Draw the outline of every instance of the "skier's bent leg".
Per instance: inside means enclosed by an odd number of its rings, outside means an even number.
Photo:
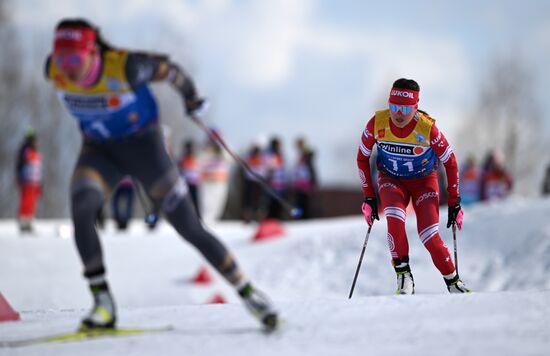
[[[210,263],[215,268],[233,285],[238,286],[244,278],[235,260],[225,246],[213,235],[204,228],[198,217],[184,181],[178,177],[177,181],[163,199],[161,205],[169,222],[174,226],[178,233],[199,250]]]

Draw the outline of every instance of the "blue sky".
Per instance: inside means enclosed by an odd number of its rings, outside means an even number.
[[[362,128],[373,112],[383,106],[392,81],[400,77],[415,78],[421,85],[421,106],[438,119],[438,125],[452,142],[463,117],[471,111],[476,103],[476,90],[491,59],[497,54],[518,55],[532,68],[538,93],[542,93],[550,77],[547,65],[550,61],[550,1],[393,1],[389,2],[288,0],[242,1],[217,0],[195,1],[167,0],[79,1],[57,0],[54,5],[40,1],[20,0],[13,4],[18,25],[33,29],[29,42],[37,56],[48,50],[52,29],[60,18],[68,16],[86,16],[101,27],[106,37],[116,45],[169,53],[192,73],[202,93],[212,100],[212,113],[207,119],[220,128],[232,146],[243,150],[250,141],[276,133],[282,137],[290,159],[292,142],[297,135],[306,135],[318,152],[321,179],[328,183],[357,182],[354,157]],[[550,130],[548,114],[543,112],[547,138]]]

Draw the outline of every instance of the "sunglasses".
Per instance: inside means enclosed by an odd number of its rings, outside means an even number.
[[[408,114],[413,110],[415,106],[406,105],[402,105],[392,104],[390,102],[389,106],[391,111],[395,113],[396,113],[399,111],[401,111],[404,115]]]
[[[56,64],[60,67],[77,67],[81,66],[85,59],[86,54],[84,53],[76,53],[74,54],[70,54],[56,55],[54,56]]]

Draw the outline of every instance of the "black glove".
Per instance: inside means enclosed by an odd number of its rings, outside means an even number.
[[[185,101],[186,112],[188,116],[196,116],[200,117],[204,115],[206,112],[208,108],[209,104],[207,100],[202,98],[196,98],[190,99]]]
[[[448,207],[448,215],[447,228],[451,227],[451,225],[456,224],[457,224],[457,219],[458,215],[461,210],[461,206],[460,204],[456,204]],[[462,223],[460,220],[459,224],[459,228],[461,227]]]
[[[375,197],[368,197],[364,199],[364,203],[368,204],[371,207],[372,211],[371,215],[372,219],[372,221],[376,220],[380,220],[378,215],[378,211],[377,200]]]

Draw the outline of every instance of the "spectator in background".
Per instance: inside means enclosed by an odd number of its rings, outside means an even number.
[[[542,194],[545,195],[550,195],[550,163],[547,168],[543,183]]]
[[[42,188],[42,160],[41,155],[37,148],[37,138],[33,130],[29,129],[19,150],[16,165],[16,179],[20,194],[20,204],[18,216],[20,232],[33,232],[32,221],[34,219],[37,202],[41,194]]]
[[[134,183],[129,175],[123,177],[117,186],[113,194],[112,201],[113,217],[117,225],[118,230],[126,230],[133,215],[134,187]]]
[[[302,219],[306,219],[311,218],[311,198],[315,188],[317,187],[317,177],[315,168],[313,164],[314,153],[307,145],[305,139],[300,137],[296,141],[296,148],[298,151],[298,158],[293,170],[292,185],[295,198],[296,207],[302,210]]]
[[[287,184],[286,180],[285,163],[279,138],[273,137],[270,141],[268,151],[266,155],[267,167],[267,180],[272,188],[280,197],[284,197],[286,193]],[[282,219],[282,206],[276,199],[270,196],[268,200],[267,209],[267,219]]]
[[[209,222],[219,220],[223,215],[227,199],[229,188],[229,163],[222,150],[221,146],[210,137],[206,144],[206,148],[204,154],[201,158],[202,165],[201,169],[202,173],[200,204],[202,211],[202,215],[203,219]],[[220,136],[220,132],[216,129],[212,128],[214,135]]]
[[[244,170],[243,204],[243,219],[247,222],[254,220],[258,221],[261,220],[263,214],[262,209],[262,201],[264,196],[262,187],[258,180],[258,177],[265,178],[266,176],[266,164],[264,155],[259,144],[253,144],[250,149],[246,158],[246,162],[253,174]]]
[[[183,176],[188,185],[190,195],[197,212],[200,218],[199,191],[201,180],[201,170],[198,159],[196,155],[194,142],[191,139],[184,142],[182,149],[182,155],[179,161],[180,174]]]
[[[497,151],[490,151],[486,158],[483,170],[481,182],[481,200],[488,201],[498,200],[507,198],[511,192],[513,183],[512,178],[506,170],[504,166],[504,159],[501,153]]]
[[[473,156],[469,156],[460,171],[461,197],[461,202],[463,205],[467,205],[479,202],[480,198],[481,178],[481,173],[479,167],[477,166],[475,158]]]

